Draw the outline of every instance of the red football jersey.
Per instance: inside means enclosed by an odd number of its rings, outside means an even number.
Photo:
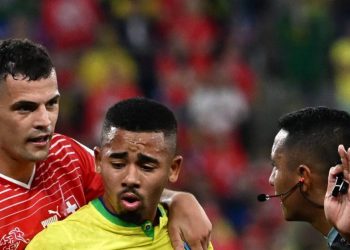
[[[0,174],[0,250],[17,249],[23,249],[34,236],[52,222],[63,219],[94,198],[100,196],[103,192],[101,177],[95,171],[94,159],[92,151],[67,136],[55,134],[52,139],[48,157],[45,161],[36,163],[35,169],[31,178],[28,184],[22,183],[4,175]]]

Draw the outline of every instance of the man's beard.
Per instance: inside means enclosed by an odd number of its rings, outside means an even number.
[[[135,211],[123,211],[117,216],[121,217],[119,218],[126,222],[131,223],[138,225],[142,224],[144,221],[142,220],[144,220],[142,216],[142,209]]]

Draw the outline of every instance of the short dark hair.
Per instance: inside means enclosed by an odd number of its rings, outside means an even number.
[[[43,78],[47,78],[50,74],[53,68],[53,64],[49,55],[46,49],[41,45],[33,42],[28,39],[8,39],[0,41],[0,81],[4,80],[6,76],[10,74],[15,78],[19,75],[23,76],[29,80],[37,80]]]
[[[173,137],[174,146],[176,149],[177,125],[177,121],[173,112],[166,106],[154,100],[142,97],[136,97],[121,101],[110,107],[107,112],[103,124],[101,139],[101,144],[103,144],[106,136],[112,127],[120,128],[126,130],[134,132],[162,132],[165,137]]]
[[[344,144],[345,148],[350,146],[350,115],[344,111],[320,106],[318,107],[309,107],[283,115],[279,120],[279,128],[288,132],[288,134],[285,146],[289,149],[291,149],[290,159],[300,163],[311,165],[322,175],[326,178],[328,175],[329,168],[341,162],[337,150],[339,144]]]

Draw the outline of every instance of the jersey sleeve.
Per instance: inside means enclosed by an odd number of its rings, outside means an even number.
[[[42,232],[38,234],[29,242],[29,243],[25,249],[28,250],[47,250],[54,249],[59,250],[64,248],[59,247],[54,245],[58,242],[57,237],[54,238],[42,233]]]
[[[63,250],[68,249],[67,246],[72,246],[72,242],[74,242],[74,234],[73,236],[71,232],[65,230],[64,224],[57,224],[57,221],[53,227],[53,225],[49,225],[49,227],[38,233],[29,243],[25,249],[28,250],[53,250],[51,249],[59,250]]]
[[[84,190],[87,203],[92,200],[102,195],[103,193],[103,188],[102,179],[100,175],[95,171],[95,166],[94,155],[93,151],[84,145],[71,138],[70,138],[73,149],[76,153],[81,162],[81,167]]]

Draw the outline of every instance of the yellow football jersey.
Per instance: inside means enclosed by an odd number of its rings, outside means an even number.
[[[99,199],[95,199],[64,220],[54,223],[34,237],[26,249],[33,249],[37,250],[44,249],[92,249],[94,250],[99,249],[103,250],[112,249],[135,249],[153,250],[160,249],[169,250],[173,249],[168,235],[167,226],[168,218],[165,210],[161,205],[157,206],[160,212],[159,225],[153,227],[152,222],[147,222],[140,226],[125,222],[110,213],[104,206]]]

